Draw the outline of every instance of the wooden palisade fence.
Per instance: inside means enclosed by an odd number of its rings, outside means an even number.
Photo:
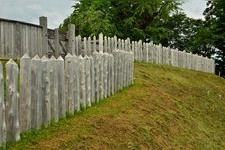
[[[83,108],[91,107],[94,104],[114,94],[118,91],[133,84],[133,77],[134,60],[164,65],[171,65],[177,67],[191,69],[210,73],[214,73],[215,68],[215,64],[214,60],[182,51],[168,48],[140,41],[134,41],[119,39],[116,36],[112,37],[105,37],[101,33],[98,38],[75,36],[75,25],[69,25],[68,33],[66,35],[58,33],[58,29],[54,30],[47,29],[47,17],[40,17],[40,26],[14,21],[0,19],[0,57],[11,59],[6,63],[6,78],[3,77],[3,67],[0,62],[0,145],[6,143],[6,141],[16,141],[20,139],[20,134],[32,129],[39,129],[42,125],[47,126],[51,121],[55,121],[66,116],[66,113],[73,114]],[[12,58],[20,58],[20,70],[17,65]],[[6,81],[6,87],[3,86]]]
[[[136,42],[134,41],[119,39],[115,36],[110,38],[111,37],[101,37],[103,43],[99,43],[99,40],[96,40],[96,36],[91,39],[91,37],[85,38],[87,37],[82,38],[81,36],[75,36],[75,25],[69,25],[67,34],[59,33],[58,29],[53,30],[51,29],[47,29],[47,17],[40,17],[40,25],[35,25],[27,23],[3,19],[0,19],[0,58],[21,58],[26,52],[31,58],[38,54],[40,57],[45,56],[51,57],[53,54],[56,58],[60,55],[63,57],[69,53],[74,54],[78,56],[83,55],[91,56],[96,48],[97,51],[99,51],[99,45],[104,44],[104,52],[111,53],[114,49],[131,50],[134,54],[135,60],[165,65],[171,65],[177,67],[191,69],[211,73],[215,73],[215,61],[211,59],[194,54],[183,51],[179,51],[176,49],[172,49],[151,43],[147,43],[140,41]]]
[[[6,91],[4,91],[3,69],[2,64],[0,64],[0,116],[0,145],[5,143],[7,141],[18,141],[20,138],[20,134],[30,130],[31,129],[40,129],[42,125],[47,126],[52,121],[57,121],[61,118],[65,117],[66,113],[73,114],[94,104],[114,94],[118,91],[133,84],[133,53],[120,50],[114,50],[111,54],[95,51],[92,56],[79,56],[68,54],[66,55],[65,60],[60,56],[56,59],[53,55],[50,59],[44,56],[41,58],[37,55],[31,58],[26,54],[20,59],[20,69],[19,71],[18,66],[11,58],[6,65]],[[18,93],[18,78],[20,78],[20,90]],[[4,98],[4,92],[6,93],[6,98]]]

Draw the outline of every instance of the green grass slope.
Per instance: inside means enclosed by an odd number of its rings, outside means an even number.
[[[50,127],[37,131],[24,134],[21,141],[17,143],[8,143],[7,149],[102,149],[194,149],[225,149],[225,80],[214,75],[202,73],[194,71],[184,70],[166,66],[161,66],[142,63],[135,63],[135,83],[131,88],[127,89],[83,112],[76,114],[72,117],[62,120],[58,123],[53,123]]]

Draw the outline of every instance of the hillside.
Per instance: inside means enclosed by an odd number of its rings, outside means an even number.
[[[171,149],[225,149],[225,80],[210,74],[207,74],[194,71],[183,70],[171,67],[154,65],[142,63],[135,63],[135,85],[127,89],[99,104],[87,110],[77,114],[73,117],[69,116],[66,120],[62,120],[58,123],[53,123],[51,126],[40,131],[35,131],[25,134],[19,143],[8,143],[8,149]]]

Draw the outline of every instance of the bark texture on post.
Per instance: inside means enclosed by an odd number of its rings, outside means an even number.
[[[42,94],[43,108],[42,107],[43,124],[46,126],[50,124],[51,120],[51,109],[50,92],[50,75],[51,67],[50,60],[45,56],[43,56],[41,60],[42,62],[42,66],[41,64],[42,70],[42,92],[41,92]]]
[[[79,56],[80,62],[80,96],[81,102],[80,100],[81,106],[84,110],[85,109],[87,104],[86,101],[86,88],[85,73],[85,60],[81,55]]]
[[[42,124],[42,105],[43,105],[41,97],[42,97],[41,93],[42,79],[42,73],[41,69],[42,63],[40,58],[37,54],[33,59],[32,57],[31,68],[31,103],[31,128],[34,129],[40,129],[40,128]]]
[[[75,25],[73,24],[69,24],[68,29],[68,53],[75,54]]]
[[[74,74],[73,79],[74,77],[73,81],[74,80],[74,103],[75,107],[74,105],[75,112],[79,112],[80,110],[80,99],[81,101],[80,96],[80,58],[77,56],[73,56],[73,62]]]
[[[22,133],[31,129],[31,110],[30,112],[31,106],[31,58],[27,55],[29,54],[25,54],[20,60],[20,91],[19,108],[20,120],[19,118],[20,123],[20,127],[21,133]]]
[[[0,148],[2,145],[4,149],[6,147],[4,146],[6,142],[6,126],[5,113],[5,109],[4,94],[4,84],[3,71],[3,67],[1,63],[0,61]]]
[[[73,75],[74,71],[73,60],[73,56],[71,54],[67,54],[67,56],[65,58],[65,85],[66,93],[65,91],[66,97],[66,110],[69,114],[73,114],[74,112],[74,94],[73,90],[74,86],[74,80]]]
[[[20,133],[19,118],[18,101],[19,97],[18,90],[18,76],[19,74],[18,65],[11,59],[7,62],[6,67],[6,121],[7,137],[7,141],[18,141],[20,138]]]
[[[58,88],[58,117],[61,118],[67,117],[66,116],[66,110],[65,95],[65,74],[64,61],[62,57],[60,56],[57,60],[57,64],[58,68],[57,66],[58,82],[58,86],[57,84]]]

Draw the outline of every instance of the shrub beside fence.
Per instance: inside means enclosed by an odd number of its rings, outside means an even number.
[[[111,54],[100,52],[94,52],[93,56],[79,56],[68,54],[64,60],[61,56],[57,59],[53,57],[49,58],[44,56],[41,58],[37,55],[31,59],[28,55],[24,55],[20,60],[20,69],[19,71],[18,66],[11,58],[6,65],[6,91],[4,91],[3,69],[1,63],[0,66],[0,128],[0,145],[5,143],[7,141],[18,141],[20,138],[20,134],[30,130],[31,129],[40,129],[42,125],[48,126],[51,121],[57,121],[61,118],[65,117],[66,113],[73,114],[94,104],[112,95],[133,83],[133,56],[132,52],[127,52],[120,50],[115,50]],[[18,81],[20,81],[20,92],[18,92]],[[6,92],[6,97],[4,101],[4,92]]]

